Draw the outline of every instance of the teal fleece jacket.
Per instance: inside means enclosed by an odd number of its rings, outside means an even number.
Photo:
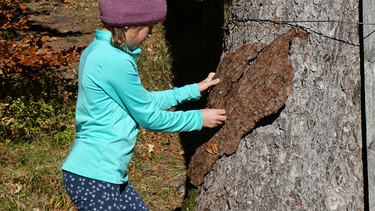
[[[120,185],[128,180],[126,170],[131,159],[138,132],[139,125],[146,129],[167,132],[180,132],[198,130],[202,129],[203,119],[200,110],[182,111],[168,111],[167,109],[189,100],[197,100],[201,97],[197,83],[170,90],[151,92],[147,91],[142,85],[135,60],[141,52],[140,48],[128,53],[116,48],[111,45],[111,33],[107,31],[96,30],[96,37],[84,51],[81,56],[78,79],[78,95],[76,107],[76,137],[71,150],[61,169],[86,177]]]

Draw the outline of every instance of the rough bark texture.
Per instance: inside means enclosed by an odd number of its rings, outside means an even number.
[[[284,105],[293,88],[292,80],[294,75],[292,64],[288,57],[291,43],[295,37],[301,37],[307,40],[307,32],[299,28],[295,28],[280,36],[268,45],[261,43],[241,46],[235,53],[226,53],[222,60],[216,72],[216,76],[222,79],[221,83],[212,89],[209,96],[208,103],[208,107],[213,108],[222,108],[227,111],[228,117],[225,125],[207,142],[198,148],[191,160],[189,167],[188,174],[193,185],[198,186],[202,184],[205,175],[209,172],[216,161],[221,156],[226,155],[230,155],[237,151],[238,145],[242,137],[251,131],[259,121],[268,116],[277,113]]]
[[[360,59],[358,25],[349,23],[329,22],[298,22],[297,24],[309,32],[309,40],[295,39],[291,47],[289,57],[294,68],[293,91],[286,101],[284,108],[273,122],[256,128],[242,139],[236,153],[218,159],[199,190],[195,210],[360,210],[364,209],[362,152]],[[253,19],[286,20],[343,20],[358,21],[359,16],[358,1],[286,0],[267,1],[263,0],[233,0],[229,19],[236,19],[228,24],[229,33],[225,41],[228,52],[234,52],[244,44],[272,42],[275,38],[291,29],[290,25],[276,24],[269,21],[253,21]]]

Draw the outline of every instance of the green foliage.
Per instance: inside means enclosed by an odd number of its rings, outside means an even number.
[[[65,130],[69,128],[73,128],[72,124],[74,115],[73,108],[68,109],[60,106],[55,104],[51,100],[48,104],[42,99],[35,101],[23,97],[13,100],[10,104],[1,103],[0,106],[1,115],[0,116],[1,120],[0,125],[0,135],[2,142],[9,141],[14,142],[39,140],[41,134],[52,134],[55,142],[66,136]]]
[[[182,205],[182,209],[180,210],[185,211],[193,211],[195,206],[196,192],[197,190],[194,188],[190,188],[188,191],[187,197],[184,200]]]

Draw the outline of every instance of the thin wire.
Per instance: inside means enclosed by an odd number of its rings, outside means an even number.
[[[228,21],[229,23],[238,22],[252,22],[250,21],[259,22],[270,22],[283,24],[294,23],[335,23],[345,23],[361,25],[375,25],[375,23],[362,22],[345,20],[282,20],[280,21],[268,19],[256,19],[247,18],[243,19],[232,19]]]
[[[375,30],[374,30],[371,32],[362,39],[365,39],[374,33],[375,33]]]
[[[280,21],[268,19],[257,19],[245,18],[243,19],[232,19],[228,20],[228,23],[241,22],[245,23],[246,22],[269,22],[277,24],[283,24],[302,23],[344,23],[351,24],[362,25],[375,26],[375,23],[363,22],[354,21],[344,20],[282,20]],[[364,39],[368,38],[368,37],[374,33],[375,33],[375,30],[374,30],[371,32],[362,39]]]

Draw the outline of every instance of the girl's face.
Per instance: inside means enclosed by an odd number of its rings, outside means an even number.
[[[125,34],[126,38],[126,43],[127,47],[131,50],[133,50],[139,47],[143,40],[144,41],[148,36],[149,38],[152,34],[152,30],[153,26],[137,26],[135,27],[130,27],[126,30]]]

